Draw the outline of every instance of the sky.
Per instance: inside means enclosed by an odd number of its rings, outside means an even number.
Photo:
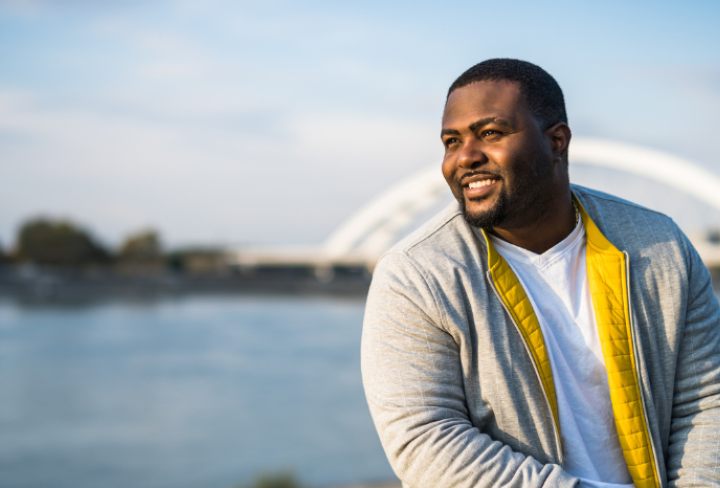
[[[0,246],[11,247],[20,223],[37,216],[69,219],[82,225],[108,246],[118,246],[127,235],[148,228],[158,229],[167,247],[205,245],[321,243],[337,226],[376,195],[420,171],[441,163],[440,120],[447,88],[461,72],[483,59],[508,56],[541,65],[557,79],[565,93],[570,125],[575,135],[605,138],[665,151],[720,173],[720,1],[649,1],[379,2],[186,0],[182,1],[0,0]],[[672,204],[686,197],[657,185],[652,193],[668,213],[687,206]],[[584,174],[588,181],[626,181],[620,174]],[[720,214],[707,211],[708,216],[720,224]]]

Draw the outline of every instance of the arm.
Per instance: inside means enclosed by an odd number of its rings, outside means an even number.
[[[720,308],[712,286],[710,274],[691,244],[684,239],[685,248],[688,261],[688,303],[682,339],[678,352],[667,463],[668,480],[671,487],[697,486],[720,486]]]
[[[374,421],[390,463],[397,474],[405,483],[415,488],[437,488],[573,486],[578,482],[556,465],[543,465],[480,432],[470,421],[463,386],[464,373],[461,366],[458,340],[443,328],[441,310],[437,307],[432,291],[420,271],[405,254],[390,254],[383,258],[376,269],[367,303],[362,340],[362,369],[365,391]]]

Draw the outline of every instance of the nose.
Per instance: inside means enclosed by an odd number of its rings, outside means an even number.
[[[488,160],[487,156],[483,150],[480,143],[475,138],[471,138],[466,140],[458,155],[458,165],[466,169],[473,169],[485,164]]]

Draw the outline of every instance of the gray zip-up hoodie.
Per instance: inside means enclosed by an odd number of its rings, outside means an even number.
[[[533,327],[534,312],[482,233],[467,224],[455,203],[385,254],[377,264],[368,298],[362,340],[362,374],[369,407],[389,461],[406,487],[425,488],[572,486],[579,481],[564,471],[551,374],[541,333]],[[588,257],[588,269],[618,430],[628,467],[638,488],[668,486],[720,486],[720,308],[713,291],[709,273],[685,236],[668,217],[606,194],[573,185],[588,232],[588,253],[595,252],[598,258]]]

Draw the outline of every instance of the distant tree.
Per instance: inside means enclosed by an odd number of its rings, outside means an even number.
[[[153,264],[162,261],[162,247],[157,232],[153,230],[146,230],[131,235],[125,240],[120,249],[119,253],[119,257],[122,262],[137,264]]]
[[[715,244],[720,244],[720,229],[716,228],[712,228],[714,229],[710,229],[707,233],[707,239],[710,243]]]
[[[2,245],[1,243],[0,246],[0,265],[9,261],[9,256],[5,251]]]
[[[20,228],[17,240],[17,256],[20,261],[27,261],[44,265],[56,265],[79,266],[88,264],[105,263],[111,260],[110,253],[90,236],[88,232],[72,223],[66,221],[38,218],[26,222]]]
[[[186,248],[176,249],[166,254],[166,262],[171,269],[192,274],[216,274],[227,268],[224,259],[224,253],[222,249],[209,247],[188,247]]]

